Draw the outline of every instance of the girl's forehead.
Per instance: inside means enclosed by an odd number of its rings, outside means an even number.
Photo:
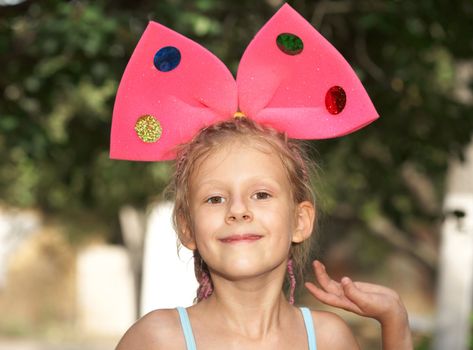
[[[249,152],[256,157],[260,156],[267,157],[279,157],[277,150],[267,142],[261,140],[246,138],[233,138],[235,139],[224,140],[211,148],[195,163],[200,167],[205,165],[210,162],[214,163],[216,161],[222,161],[231,156],[235,158],[240,158],[244,155],[247,156]]]
[[[253,150],[261,152],[267,154],[277,154],[278,152],[274,146],[268,141],[263,138],[253,138],[249,136],[239,136],[223,140],[218,145],[213,147],[210,151],[210,153],[213,153],[221,151],[224,149],[231,150],[240,149]]]
[[[263,141],[253,140],[244,140],[238,139],[231,142],[226,142],[215,147],[205,154],[196,162],[191,175],[191,181],[193,182],[203,177],[215,176],[222,172],[226,177],[243,172],[248,172],[261,175],[279,173],[286,177],[286,170],[278,152],[269,144]]]

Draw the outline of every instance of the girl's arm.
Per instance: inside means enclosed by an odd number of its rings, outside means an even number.
[[[318,261],[314,261],[313,265],[317,281],[320,283],[321,289],[312,283],[305,284],[308,289],[317,299],[326,304],[353,312],[359,315],[374,318],[380,322],[382,329],[382,336],[383,350],[412,350],[413,348],[407,312],[398,294],[394,291],[385,287],[373,284],[361,282],[354,282],[347,277],[342,278],[341,282],[337,282],[331,279],[328,275],[323,264]]]

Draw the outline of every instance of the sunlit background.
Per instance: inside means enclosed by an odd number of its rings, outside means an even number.
[[[169,220],[170,205],[162,194],[170,177],[170,163],[138,163],[108,160],[110,122],[116,89],[130,55],[149,20],[155,20],[195,40],[217,55],[235,74],[240,57],[252,37],[282,4],[280,0],[224,0],[44,1],[0,0],[0,350],[112,349],[135,318],[154,308],[191,304],[194,295],[193,264],[188,251],[178,248]],[[408,308],[416,349],[472,349],[473,249],[473,39],[473,3],[469,0],[433,1],[353,0],[287,1],[340,50],[356,70],[382,118],[366,128],[342,139],[313,142],[313,156],[320,168],[315,180],[319,213],[319,224],[314,255],[325,262],[328,270],[336,279],[344,275],[396,288]],[[378,323],[342,312],[364,349],[381,349]],[[299,288],[297,302],[316,308],[325,308]]]

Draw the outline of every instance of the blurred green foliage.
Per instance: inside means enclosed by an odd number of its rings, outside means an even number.
[[[431,337],[425,337],[419,341],[415,348],[415,350],[426,350],[430,349],[432,344],[432,338]],[[470,317],[470,333],[468,345],[468,349],[466,350],[473,350],[473,314],[471,314]]]
[[[159,1],[93,1],[31,0],[12,6],[0,6],[0,93],[0,199],[16,206],[38,207],[47,212],[63,214],[86,211],[105,221],[115,216],[119,207],[125,204],[144,206],[161,192],[169,178],[170,166],[165,163],[135,163],[108,160],[109,130],[115,92],[126,64],[148,20],[156,20],[197,41],[220,57],[235,74],[241,56],[250,39],[281,5],[280,1],[167,0]],[[337,47],[353,66],[365,85],[381,116],[373,125],[342,139],[316,142],[314,155],[321,167],[320,202],[326,213],[342,224],[344,234],[370,231],[369,223],[380,217],[388,217],[392,225],[414,242],[421,241],[437,230],[448,160],[453,156],[460,156],[463,148],[470,140],[473,130],[472,101],[457,99],[459,86],[458,64],[473,61],[471,26],[473,22],[473,3],[469,0],[373,1],[369,0],[319,1],[287,1]]]

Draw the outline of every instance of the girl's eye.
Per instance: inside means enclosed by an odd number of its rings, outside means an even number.
[[[213,204],[219,204],[224,202],[226,200],[223,197],[219,196],[212,196],[206,200],[206,203]]]
[[[268,199],[272,196],[269,193],[265,192],[258,192],[253,195],[254,198],[260,200]]]

